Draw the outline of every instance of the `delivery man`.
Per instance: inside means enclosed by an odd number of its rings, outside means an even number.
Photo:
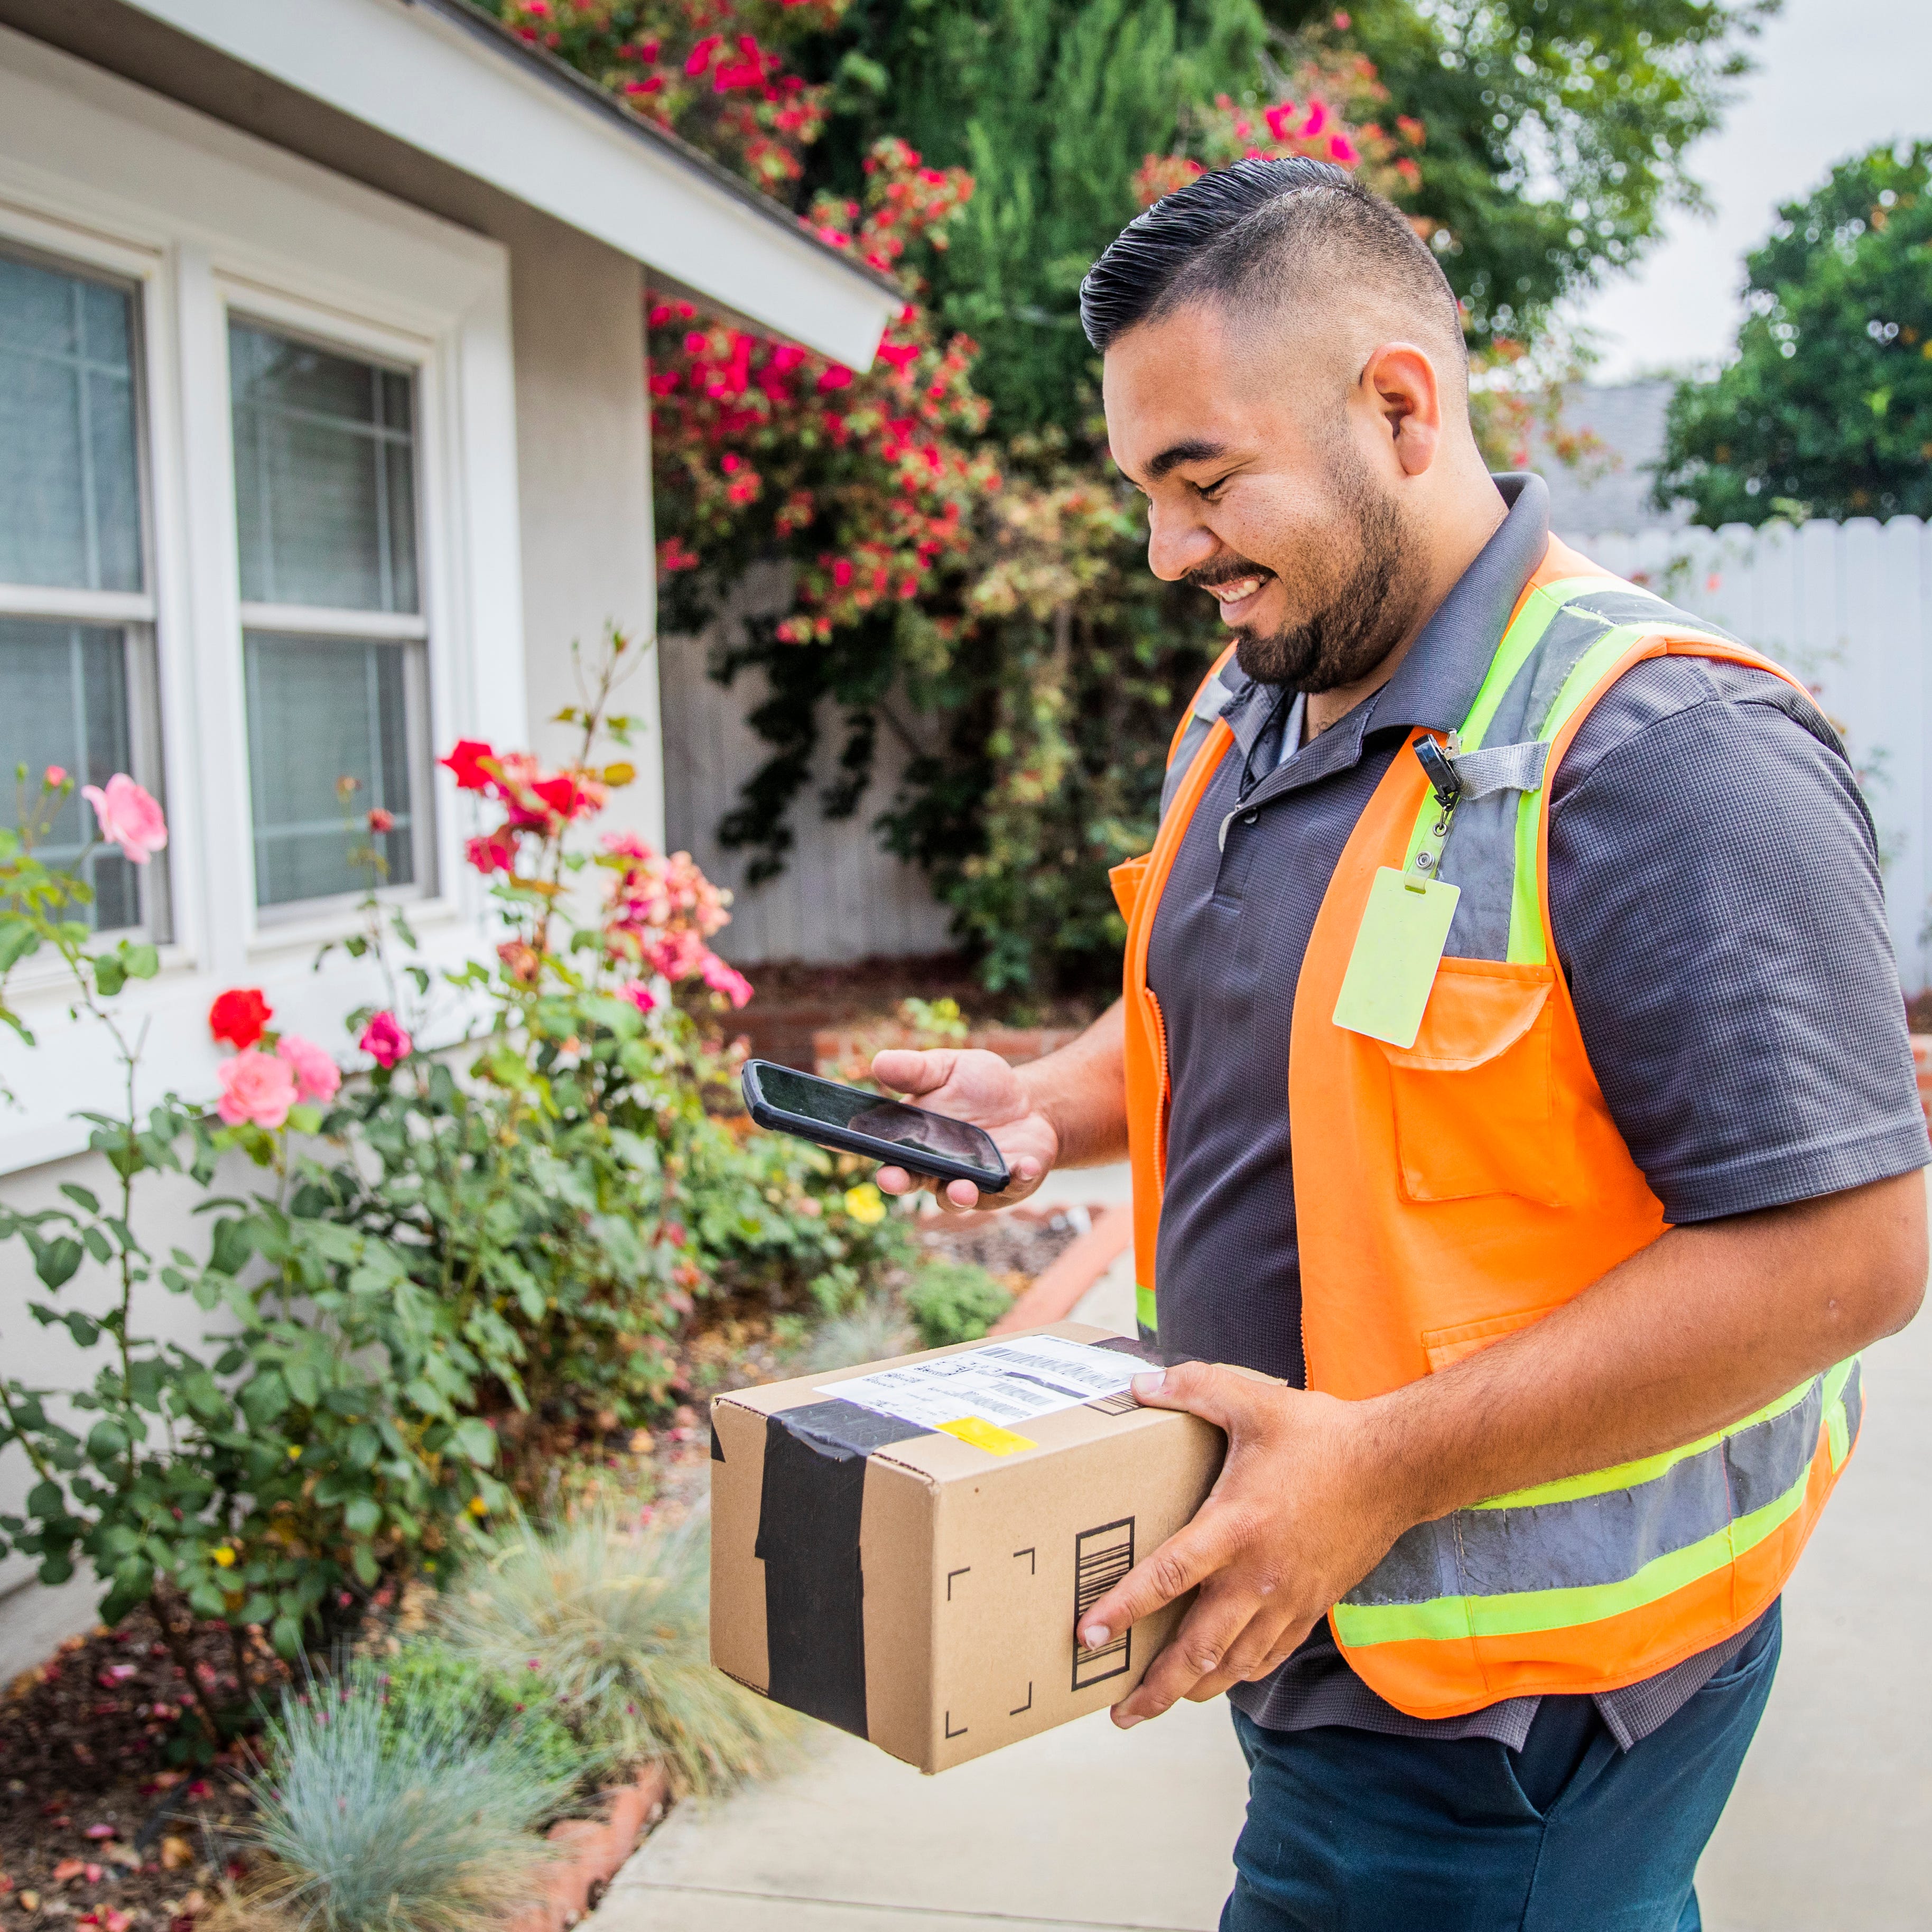
[[[1140,1378],[1141,1400],[1202,1415],[1228,1433],[1226,1470],[1200,1514],[1090,1610],[1077,1636],[1090,1646],[1191,1589],[1193,1604],[1116,1723],[1228,1692],[1252,1780],[1228,1932],[1695,1928],[1694,1870],[1765,1706],[1780,1646],[1778,1594],[1858,1434],[1861,1348],[1912,1318],[1925,1280],[1928,1156],[1869,818],[1837,736],[1801,686],[1766,658],[1552,540],[1540,481],[1489,475],[1471,432],[1459,309],[1432,254],[1400,214],[1337,170],[1300,160],[1247,162],[1202,178],[1136,218],[1088,274],[1082,319],[1102,364],[1112,455],[1148,502],[1150,567],[1215,597],[1233,646],[1178,730],[1156,845],[1115,874],[1128,934],[1124,997],[1072,1046],[1016,1071],[985,1052],[881,1054],[882,1082],[992,1132],[1024,1196],[1051,1168],[1132,1159],[1141,1327],[1168,1366]]]

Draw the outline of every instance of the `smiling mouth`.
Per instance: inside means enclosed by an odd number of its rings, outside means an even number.
[[[1202,586],[1219,603],[1222,620],[1231,623],[1238,622],[1273,578],[1273,573],[1253,573]]]

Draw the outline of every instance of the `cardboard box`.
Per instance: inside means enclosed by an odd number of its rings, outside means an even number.
[[[1136,1685],[1186,1605],[1170,1605],[1091,1654],[1076,1642],[1076,1618],[1195,1514],[1219,1474],[1226,1439],[1214,1426],[1180,1412],[1140,1408],[1125,1385],[1146,1364],[1124,1337],[1067,1322],[879,1364],[745,1390],[716,1399],[712,1409],[712,1656],[717,1666],[760,1694],[844,1729],[932,1773],[1120,1701]]]

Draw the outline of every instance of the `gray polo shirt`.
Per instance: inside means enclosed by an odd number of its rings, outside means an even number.
[[[1552,779],[1550,881],[1552,924],[1590,1058],[1614,1120],[1673,1224],[1700,1221],[1820,1196],[1920,1168],[1932,1159],[1916,1090],[1870,820],[1835,736],[1808,700],[1766,673],[1704,659],[1667,658],[1634,667],[1588,716]],[[1468,712],[1514,605],[1547,544],[1547,491],[1534,476],[1498,478],[1510,513],[1385,686],[1305,747],[1282,750],[1292,694],[1225,672],[1236,742],[1195,813],[1156,913],[1148,966],[1168,1036],[1172,1100],[1157,1270],[1162,1352],[1250,1366],[1303,1385],[1300,1277],[1286,1090],[1294,991],[1315,917],[1343,844],[1412,727],[1453,729]],[[1520,1698],[1436,1724],[1408,1718],[1370,1692],[1340,1658],[1324,1625],[1268,1681],[1231,1694],[1256,1721],[1282,1730],[1336,1724],[1417,1735],[1490,1736],[1520,1748],[1538,1702]],[[1626,1748],[1664,1721],[1754,1634],[1748,1631],[1649,1682],[1597,1698],[1606,1723]]]

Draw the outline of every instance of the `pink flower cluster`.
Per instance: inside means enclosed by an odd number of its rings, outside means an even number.
[[[162,808],[150,794],[125,773],[113,774],[104,788],[85,784],[80,793],[92,808],[100,838],[104,843],[118,844],[125,857],[135,864],[146,864],[167,844],[167,830]],[[44,777],[46,785],[55,789],[66,782],[67,773],[58,767],[49,766]]]
[[[326,1104],[339,1090],[343,1075],[331,1055],[323,1048],[296,1034],[272,1033],[266,1026],[273,1013],[259,988],[232,988],[218,995],[209,1011],[212,1036],[237,1046],[240,1051],[220,1063],[217,1070],[220,1090],[215,1112],[229,1126],[249,1124],[271,1132],[280,1130],[297,1103]]]
[[[753,994],[750,982],[712,950],[706,941],[729,921],[728,897],[706,878],[687,852],[664,856],[634,834],[608,834],[602,842],[605,864],[615,873],[606,908],[604,930],[607,948],[614,958],[632,963],[675,984],[694,979],[741,1008]],[[650,1010],[650,995],[638,998],[626,989],[641,1010]]]

